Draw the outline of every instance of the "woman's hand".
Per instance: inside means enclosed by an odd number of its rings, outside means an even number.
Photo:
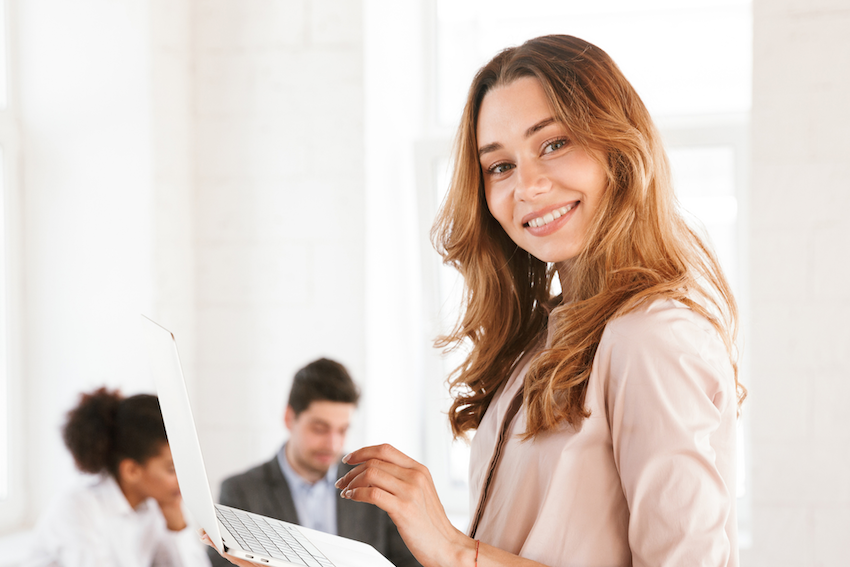
[[[474,552],[475,542],[455,528],[450,522],[438,497],[433,481],[427,468],[388,444],[363,448],[353,452],[342,459],[345,463],[358,465],[335,483],[344,498],[373,504],[386,511],[397,527],[401,536],[417,560],[426,567],[463,564],[458,560]]]
[[[241,567],[257,567],[258,564],[247,560],[238,558],[223,552],[217,548],[217,547],[212,541],[207,533],[203,529],[199,529],[199,534],[203,543],[214,549],[224,558],[232,563]]]
[[[179,496],[168,501],[157,501],[158,504],[166,521],[167,528],[172,531],[181,531],[187,526],[181,504],[182,500]]]

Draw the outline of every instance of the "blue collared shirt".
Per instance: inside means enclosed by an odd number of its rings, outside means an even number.
[[[336,497],[337,489],[333,486],[337,479],[337,465],[331,466],[325,476],[314,484],[307,481],[291,468],[285,453],[286,444],[277,454],[277,459],[290,490],[299,520],[300,525],[320,531],[337,535],[336,506]]]

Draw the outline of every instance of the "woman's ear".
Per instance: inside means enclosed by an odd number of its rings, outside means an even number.
[[[142,471],[142,465],[136,461],[130,458],[126,458],[121,460],[118,466],[118,471],[119,479],[127,483],[134,483],[140,478]]]

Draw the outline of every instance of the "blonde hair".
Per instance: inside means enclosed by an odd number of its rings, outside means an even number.
[[[470,89],[454,148],[455,167],[449,192],[432,229],[432,241],[446,264],[458,269],[465,281],[464,310],[453,332],[437,339],[437,345],[448,349],[468,342],[472,351],[449,379],[454,399],[448,416],[455,436],[477,428],[497,389],[507,380],[516,361],[541,339],[548,323],[554,268],[518,248],[488,211],[478,154],[477,123],[483,99],[490,90],[527,76],[539,80],[557,117],[570,131],[572,144],[603,153],[608,181],[599,209],[589,228],[582,252],[572,260],[558,305],[550,314],[555,317],[550,346],[535,357],[525,378],[526,439],[565,423],[578,426],[589,414],[584,407],[584,396],[595,353],[607,322],[635,309],[651,298],[665,297],[678,300],[706,318],[724,339],[733,366],[740,402],[747,393],[738,381],[735,348],[738,308],[714,253],[680,216],[672,186],[668,162],[658,133],[641,99],[610,57],[594,45],[572,36],[557,35],[535,38],[518,47],[504,50],[477,73]]]

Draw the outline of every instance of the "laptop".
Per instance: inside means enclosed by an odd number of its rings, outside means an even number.
[[[355,567],[376,566],[393,567],[392,563],[371,546],[364,543],[214,503],[212,497],[173,333],[143,315],[144,337],[148,348],[150,362],[176,472],[183,499],[193,517],[203,528],[217,547],[234,556],[260,564],[282,567]]]

